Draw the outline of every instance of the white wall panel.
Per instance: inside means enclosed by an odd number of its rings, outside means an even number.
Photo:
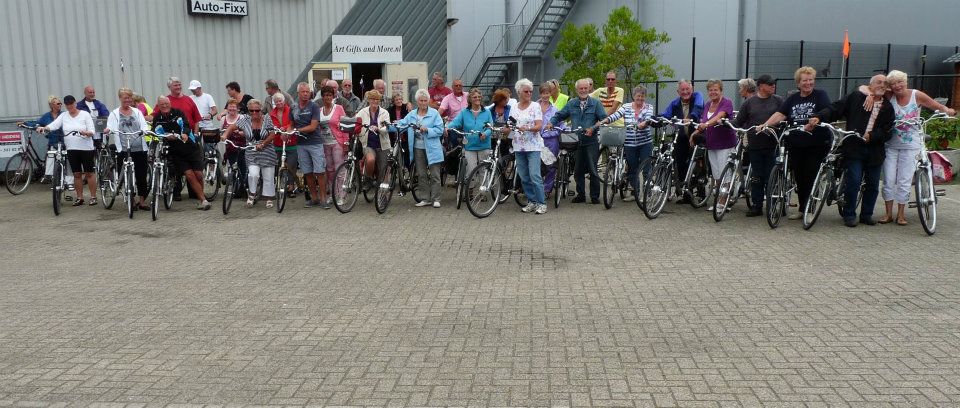
[[[327,39],[357,0],[248,0],[248,16],[241,18],[188,15],[185,0],[4,0],[5,12],[0,17],[0,87],[13,103],[0,104],[0,120],[35,117],[47,110],[46,99],[49,94],[81,96],[85,84],[95,85],[99,98],[112,108],[117,105],[116,90],[121,84],[120,57],[124,62],[127,86],[146,96],[151,105],[157,96],[167,93],[164,81],[171,75],[180,77],[184,82],[198,78],[222,108],[226,98],[225,83],[237,80],[245,92],[259,98],[263,97],[263,80],[270,78],[278,80],[285,89]]]

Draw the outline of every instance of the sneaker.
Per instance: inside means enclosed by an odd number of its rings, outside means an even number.
[[[305,200],[304,207],[307,208],[313,208],[314,206],[314,202],[311,200]]]
[[[95,197],[91,198],[87,205],[93,206],[97,205],[97,199],[98,198]]]
[[[209,210],[211,207],[211,205],[209,201],[205,200],[199,203],[198,204],[198,209],[205,211]]]
[[[622,199],[622,201],[627,202],[636,201],[636,198],[632,195],[625,195]]]
[[[591,204],[600,204],[600,200],[598,199],[591,199]]]
[[[327,202],[321,202],[321,203],[317,205],[322,209],[326,210],[331,208],[331,205]]]
[[[441,208],[441,204],[439,200],[438,201],[434,201],[432,205],[434,209],[435,208]]]
[[[760,216],[763,214],[761,210],[751,209],[747,211],[746,216],[749,217],[755,217]]]
[[[714,211],[715,206],[709,206],[706,210],[707,212],[711,212]]]
[[[547,206],[544,204],[539,204],[541,205],[537,205],[535,210],[535,214],[545,214],[547,211]]]
[[[423,207],[431,205],[432,203],[428,201],[420,201],[415,204],[416,207]]]
[[[254,200],[252,197],[248,197],[245,204],[246,208],[252,208],[254,204]]]
[[[802,218],[802,213],[798,212],[793,212],[795,213],[791,213],[788,217],[787,216],[788,220],[798,220]]]
[[[528,213],[533,211],[537,209],[538,205],[534,203],[530,202],[532,203],[528,203],[525,207],[521,208],[522,213]]]
[[[848,227],[856,227],[858,224],[857,220],[855,218],[851,218],[849,219],[845,219],[844,221],[844,225]]]
[[[859,223],[871,226],[877,225],[877,220],[871,217],[869,218],[860,218]]]
[[[571,200],[571,203],[584,203],[586,202],[585,198],[581,196],[578,196]]]
[[[74,207],[82,206],[84,204],[84,200],[81,198],[79,198],[75,200],[72,205]]]

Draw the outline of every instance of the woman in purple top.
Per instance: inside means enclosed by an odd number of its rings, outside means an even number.
[[[723,118],[729,118],[733,116],[733,104],[731,100],[723,96],[723,82],[718,79],[712,79],[707,82],[708,99],[703,109],[697,131],[705,133],[708,158],[713,177],[718,183],[727,159],[737,146],[737,139],[735,131],[725,126],[718,126]],[[690,140],[693,145],[693,135]],[[707,211],[713,211],[711,206]]]
[[[549,123],[549,121],[557,112],[557,110],[550,101],[554,85],[549,81],[540,85],[539,91],[540,97],[537,103],[540,103],[543,114],[543,123]],[[555,155],[559,154],[559,135],[560,133],[558,129],[541,130],[541,136],[546,147]],[[545,197],[549,197],[552,191],[553,186],[556,173],[556,165],[546,166],[546,173],[543,182]]]

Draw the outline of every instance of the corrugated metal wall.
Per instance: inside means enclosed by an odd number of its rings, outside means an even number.
[[[97,96],[112,108],[117,105],[116,89],[121,85],[120,58],[124,62],[127,86],[146,96],[152,105],[158,95],[168,93],[164,82],[171,75],[180,77],[184,82],[197,78],[222,108],[226,98],[225,83],[237,80],[245,92],[259,98],[263,96],[263,80],[274,77],[285,89],[301,72],[304,65],[328,39],[341,20],[355,4],[357,0],[248,0],[248,16],[241,18],[188,15],[186,0],[3,0],[4,13],[0,14],[0,85],[6,102],[0,105],[0,121],[27,117],[34,118],[47,110],[46,99],[49,94],[82,96],[83,85],[92,84],[97,88]]]
[[[426,62],[429,72],[446,72],[447,35],[446,27],[447,11],[446,0],[358,0],[356,4],[338,25],[333,34],[342,35],[378,35],[403,37],[403,60],[413,62]],[[332,61],[332,42],[327,38],[306,66],[302,68],[296,82],[305,81],[312,62]]]

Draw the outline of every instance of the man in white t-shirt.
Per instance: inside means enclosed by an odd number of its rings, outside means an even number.
[[[216,129],[220,126],[212,119],[217,113],[217,109],[215,101],[211,95],[203,92],[201,83],[197,80],[192,80],[189,85],[189,89],[191,92],[190,98],[192,99],[201,115],[201,120],[199,123],[199,129]]]

